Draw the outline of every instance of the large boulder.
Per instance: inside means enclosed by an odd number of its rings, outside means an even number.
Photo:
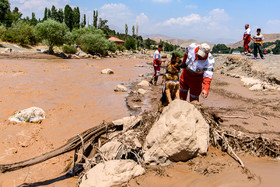
[[[10,121],[21,122],[38,123],[42,122],[43,118],[44,120],[46,116],[46,114],[43,109],[36,107],[32,107],[16,112],[15,115],[11,116],[9,119]]]
[[[80,185],[80,187],[110,187],[114,185],[119,185],[128,181],[132,178],[138,176],[143,175],[145,172],[144,168],[142,167],[132,160],[111,160],[97,165],[90,170],[83,176],[82,181]]]
[[[180,100],[174,100],[166,107],[164,109],[158,121],[154,124],[146,138],[144,145],[144,159],[146,163],[166,165],[170,161],[185,161],[194,157],[200,155],[206,154],[209,146],[209,126],[204,119],[200,112],[191,104],[186,101]]]

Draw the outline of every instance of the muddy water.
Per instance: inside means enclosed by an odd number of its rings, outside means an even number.
[[[103,120],[108,121],[129,115],[125,103],[125,99],[126,93],[115,93],[113,90],[117,84],[123,83],[128,87],[130,82],[137,80],[139,74],[144,74],[150,71],[148,68],[134,67],[139,64],[144,65],[147,60],[122,58],[116,59],[90,60],[67,60],[57,59],[45,60],[35,59],[37,60],[2,59],[0,65],[0,80],[1,84],[0,91],[0,163],[8,163],[25,159],[38,155],[56,148],[64,143],[69,138],[89,128],[100,124]],[[35,166],[2,175],[0,175],[0,186],[13,186],[21,184],[24,182],[34,182],[43,181],[58,177],[63,168],[72,155],[67,154]],[[47,117],[40,125],[30,124],[14,124],[7,121],[14,111],[30,107],[36,106],[45,110]],[[110,68],[114,70],[115,74],[111,75],[101,75],[101,69]],[[55,182],[56,185],[66,186],[66,182]],[[70,187],[76,184],[70,181]]]

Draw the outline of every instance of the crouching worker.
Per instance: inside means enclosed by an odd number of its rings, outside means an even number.
[[[160,74],[160,69],[162,61],[163,62],[165,62],[165,60],[162,60],[161,53],[163,46],[161,45],[159,45],[157,50],[155,51],[153,59],[154,75],[153,77],[154,81],[154,85],[158,84],[157,83],[158,78]],[[150,82],[151,84],[153,80],[151,80]]]
[[[194,100],[199,101],[199,95],[202,94],[203,98],[207,98],[209,93],[210,85],[213,73],[214,65],[215,61],[214,58],[210,52],[210,47],[208,44],[204,43],[200,45],[194,43],[187,47],[183,60],[183,64],[185,65],[180,78],[180,99],[184,100],[188,99],[187,98],[188,91],[190,91],[190,102]]]

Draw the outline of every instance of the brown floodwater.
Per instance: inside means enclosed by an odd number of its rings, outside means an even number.
[[[115,93],[113,90],[117,84],[123,84],[127,86],[132,82],[137,80],[139,74],[151,73],[153,71],[146,63],[152,59],[109,58],[100,60],[36,59],[0,59],[0,153],[0,164],[13,163],[34,157],[52,150],[62,145],[69,138],[87,129],[100,124],[104,121],[109,121],[130,115],[125,103],[126,93]],[[246,155],[240,155],[243,162],[257,177],[253,180],[249,180],[240,167],[233,159],[220,151],[210,148],[207,156],[193,159],[197,171],[190,169],[189,162],[183,163],[174,163],[170,166],[166,167],[164,172],[151,172],[130,181],[130,186],[280,186],[279,176],[280,172],[280,161],[267,158],[258,158]],[[78,178],[71,178],[65,179],[65,173],[61,173],[73,156],[71,152],[30,167],[0,175],[0,187],[12,187],[27,183],[34,183],[34,186],[75,186]],[[260,99],[268,96],[277,101],[278,96],[271,95],[261,93],[253,94],[239,84],[237,80],[222,76],[215,76],[212,87],[213,91],[207,100],[201,100],[205,105],[222,109],[226,107],[239,110],[247,102],[223,97],[223,94],[214,91],[215,88],[223,89],[231,93],[238,91],[244,97]],[[40,124],[30,124],[12,123],[7,120],[15,111],[27,108],[34,106],[44,109],[48,117]],[[269,128],[278,129],[277,122],[274,118],[265,121],[269,126],[259,125],[255,123],[257,116],[251,114],[253,122],[246,125],[249,130],[258,127],[265,130]],[[110,68],[116,73],[112,75],[101,75],[101,69]],[[234,124],[244,125],[246,123],[232,120],[227,122],[229,125]],[[210,174],[204,175],[200,174],[205,169],[209,170]],[[155,99],[153,104],[157,105],[160,95]],[[246,115],[243,113],[238,113],[233,115]],[[141,64],[145,67],[134,67]]]
[[[87,129],[100,124],[103,120],[108,121],[124,117],[129,115],[125,102],[126,93],[117,93],[113,91],[117,84],[123,84],[129,87],[129,83],[137,80],[139,74],[144,74],[150,72],[149,68],[137,67],[134,66],[139,64],[146,66],[147,59],[139,59],[119,58],[115,59],[110,58],[99,60],[79,60],[51,59],[47,60],[37,59],[0,59],[0,80],[1,84],[0,91],[0,163],[3,164],[30,158],[51,150],[63,144],[68,139]],[[56,177],[66,164],[66,160],[70,158],[71,154],[67,154],[29,168],[0,175],[0,186],[13,186],[22,184],[24,182],[35,182],[42,181]],[[40,107],[46,112],[47,118],[40,124],[16,124],[12,123],[7,120],[15,111],[31,107],[33,106]],[[107,75],[101,74],[101,69],[109,68],[114,71],[114,75]],[[74,186],[71,181],[69,186]]]

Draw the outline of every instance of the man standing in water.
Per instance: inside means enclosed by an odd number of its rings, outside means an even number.
[[[154,75],[153,80],[154,78],[154,85],[158,84],[157,83],[158,77],[160,74],[160,67],[162,62],[165,62],[165,60],[162,60],[161,53],[163,46],[161,45],[159,45],[157,50],[155,51],[153,59]],[[152,83],[152,79],[150,82]]]
[[[246,24],[245,27],[245,31],[243,36],[244,46],[244,54],[247,54],[247,52],[251,53],[251,48],[250,50],[249,44],[251,40],[251,29],[249,28],[249,24]]]

